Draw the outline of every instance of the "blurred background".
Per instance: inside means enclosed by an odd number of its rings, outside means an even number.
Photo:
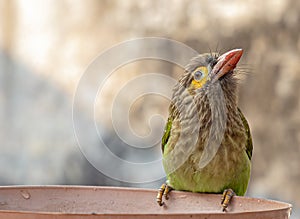
[[[248,195],[287,201],[294,205],[293,218],[299,217],[300,201],[300,62],[300,0],[264,0],[229,1],[217,0],[187,1],[172,0],[148,1],[130,0],[126,1],[92,0],[83,1],[75,0],[30,0],[0,0],[0,142],[1,146],[0,159],[0,185],[23,184],[68,184],[128,186],[157,188],[164,179],[149,183],[141,184],[123,183],[105,176],[91,165],[81,152],[74,135],[72,119],[72,104],[75,91],[81,76],[89,64],[98,54],[123,41],[140,37],[166,37],[183,43],[202,53],[216,50],[224,52],[230,49],[241,47],[245,51],[240,65],[244,73],[239,94],[239,104],[250,124],[254,143],[253,168]],[[176,79],[181,75],[182,69],[170,63],[146,60],[129,64],[117,70],[109,79],[104,88],[101,103],[96,112],[96,124],[106,132],[103,137],[117,155],[125,159],[140,160],[160,157],[160,147],[158,143],[150,153],[144,153],[138,157],[128,151],[118,139],[109,119],[113,97],[120,91],[120,87],[138,75],[150,72],[159,72]],[[131,109],[130,120],[133,130],[143,136],[149,132],[148,118],[153,114],[159,114],[166,120],[169,99],[155,97],[139,98]],[[158,122],[151,126],[155,139],[160,140],[164,122]],[[86,113],[83,101],[80,120],[87,121],[94,120],[93,116]],[[86,133],[87,137],[91,139],[97,144],[97,136]]]

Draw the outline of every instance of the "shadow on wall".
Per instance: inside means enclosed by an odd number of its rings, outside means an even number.
[[[64,184],[71,181],[67,178],[72,178],[73,183],[80,183],[84,172],[82,164],[86,170],[93,167],[86,165],[85,160],[78,149],[74,136],[72,122],[72,96],[68,96],[51,81],[51,78],[46,78],[32,71],[22,64],[19,63],[2,50],[0,53],[0,114],[0,140],[1,144],[0,163],[0,184],[4,185],[13,184]],[[100,182],[105,178],[98,177]],[[70,159],[75,160],[70,163]]]
[[[2,122],[0,124],[0,139],[1,143],[0,164],[0,184],[4,185],[19,184],[68,184],[125,186],[146,187],[151,187],[155,188],[162,183],[165,179],[161,179],[160,181],[146,184],[133,184],[121,182],[108,178],[92,166],[85,158],[78,147],[74,134],[72,120],[72,105],[73,97],[66,94],[63,90],[59,89],[51,79],[42,76],[30,70],[24,65],[13,60],[6,52],[0,51],[0,64],[1,68],[0,75],[0,118]],[[106,136],[103,137],[105,142],[117,156],[124,157],[124,148],[129,147],[110,131],[106,131]],[[80,118],[76,118],[87,122],[93,122],[91,115],[86,115],[83,110]],[[92,139],[96,148],[99,143],[98,136],[92,136],[86,132],[87,137]],[[121,173],[119,174],[137,174],[139,173]],[[147,154],[141,154],[141,156],[147,156]]]
[[[0,53],[0,63],[1,68],[0,75],[0,95],[1,123],[0,128],[1,150],[0,184],[22,184],[55,183],[59,182],[61,175],[60,170],[63,166],[65,156],[69,153],[67,149],[72,149],[74,142],[72,138],[72,132],[71,115],[70,111],[71,103],[68,97],[60,90],[47,78],[43,78],[23,65],[19,63],[2,50]]]

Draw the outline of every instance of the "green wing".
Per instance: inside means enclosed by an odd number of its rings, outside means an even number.
[[[166,145],[170,136],[172,125],[172,118],[173,117],[169,116],[168,120],[165,126],[164,134],[162,138],[162,142],[161,146],[162,148],[162,152],[164,152],[165,145]]]
[[[252,139],[249,126],[247,121],[245,117],[239,108],[238,107],[239,114],[241,118],[246,131],[247,136],[246,151],[247,154],[249,158],[250,161],[252,157],[252,154],[253,148]]]

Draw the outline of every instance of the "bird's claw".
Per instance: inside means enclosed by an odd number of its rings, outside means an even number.
[[[233,190],[231,189],[227,189],[225,190],[224,190],[221,201],[222,209],[223,212],[225,212],[232,199],[232,198],[235,194]]]
[[[163,184],[161,184],[163,185],[159,188],[156,200],[159,206],[163,206],[164,204],[164,202],[162,201],[163,195],[167,201],[168,200],[168,196],[169,192],[173,189],[165,183]]]

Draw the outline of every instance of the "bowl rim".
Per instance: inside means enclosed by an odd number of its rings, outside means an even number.
[[[263,198],[259,198],[247,196],[234,196],[240,199],[247,199],[251,200],[255,199],[259,201],[269,202],[270,204],[275,203],[283,206],[274,209],[258,210],[248,211],[230,212],[191,212],[193,213],[186,212],[174,213],[170,212],[144,213],[123,213],[125,214],[117,213],[97,213],[63,212],[54,211],[24,210],[4,210],[0,209],[0,213],[23,214],[48,215],[76,215],[81,216],[94,215],[115,216],[119,216],[123,215],[130,216],[147,215],[151,216],[160,215],[160,216],[167,215],[177,216],[194,215],[221,215],[225,214],[232,215],[236,215],[253,214],[265,212],[266,213],[281,211],[289,211],[290,214],[293,208],[292,204],[286,202],[275,200]],[[127,187],[104,186],[66,185],[4,185],[0,187],[0,191],[5,190],[12,190],[16,189],[20,190],[41,189],[64,189],[62,190],[70,189],[93,190],[95,191],[100,190],[131,191],[136,192],[158,192],[154,189],[145,188]],[[179,194],[185,193],[188,194],[193,192],[183,191],[172,191],[172,193]],[[213,196],[218,196],[221,194],[203,193],[198,193]],[[197,194],[196,192],[192,194]]]

